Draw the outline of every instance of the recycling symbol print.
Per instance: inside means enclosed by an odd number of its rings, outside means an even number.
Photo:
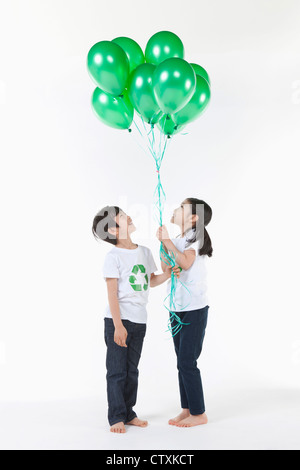
[[[148,275],[146,274],[146,270],[144,266],[141,264],[136,264],[138,265],[134,265],[132,271],[132,275],[130,275],[129,280],[131,287],[136,291],[146,291],[148,288]]]

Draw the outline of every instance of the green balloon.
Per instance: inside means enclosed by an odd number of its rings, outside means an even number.
[[[156,124],[162,115],[162,111],[160,109],[154,96],[152,80],[156,67],[152,64],[144,63],[137,67],[130,76],[129,87],[129,95],[131,102],[139,114],[149,123]]]
[[[190,64],[193,68],[196,74],[196,75],[200,75],[202,77],[206,79],[210,86],[210,84],[211,84],[209,75],[208,74],[206,70],[201,66],[197,64],[191,63]]]
[[[112,42],[118,44],[123,49],[127,56],[129,61],[130,69],[129,73],[130,73],[139,65],[144,63],[145,59],[143,51],[137,42],[130,38],[126,37],[118,37],[114,39],[113,38]]]
[[[99,119],[104,123],[111,127],[118,129],[128,129],[132,123],[134,112],[134,110],[127,94],[124,93],[123,97],[115,97],[99,88],[96,88],[93,93],[92,98],[92,107],[96,114]]]
[[[167,31],[162,31],[153,35],[149,40],[146,45],[145,54],[146,62],[156,65],[160,64],[164,60],[175,57],[183,59],[184,57],[184,47],[182,42],[179,37],[175,34],[171,32]]]
[[[194,93],[192,97],[186,106],[176,113],[172,115],[172,117],[177,125],[184,125],[194,120],[200,116],[207,106],[210,100],[211,93],[210,91],[210,87],[206,79],[197,74],[196,79],[196,88]]]
[[[186,105],[194,93],[196,84],[196,75],[190,64],[181,58],[171,58],[166,60],[156,67],[153,77],[153,88],[156,99],[162,111],[167,114],[173,114],[178,111]]]
[[[104,91],[113,95],[120,95],[124,90],[129,74],[129,61],[125,52],[118,44],[108,41],[102,41],[95,44],[90,50],[87,57],[87,66],[91,76],[99,87]]]
[[[157,124],[157,126],[163,134],[170,136],[179,132],[185,127],[183,126],[178,126],[174,121],[169,115],[164,114],[161,118]]]

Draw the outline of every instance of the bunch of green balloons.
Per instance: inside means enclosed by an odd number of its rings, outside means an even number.
[[[156,125],[164,134],[169,136],[182,130],[185,125],[199,117],[207,106],[210,100],[210,79],[205,69],[197,64],[187,62],[184,58],[184,47],[182,42],[176,34],[168,31],[162,31],[155,34],[149,39],[144,53],[138,43],[129,37],[119,37],[109,41],[101,41],[92,46],[87,57],[87,65],[89,73],[97,86],[92,96],[92,107],[100,120],[106,124],[117,129],[129,129],[132,123],[135,110],[145,122],[152,126]]]

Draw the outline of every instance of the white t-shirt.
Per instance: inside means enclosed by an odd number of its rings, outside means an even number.
[[[194,262],[188,270],[182,270],[178,279],[177,282],[174,299],[174,307],[170,310],[177,312],[194,310],[202,308],[209,304],[207,289],[207,255],[199,255],[199,241],[194,242],[187,247],[186,239],[193,239],[193,231],[191,230],[183,237],[171,239],[177,249],[182,252],[186,250],[196,250],[196,257]],[[170,294],[171,286],[171,282],[170,278],[167,282],[167,294]],[[165,304],[169,309],[170,303],[170,297],[166,300]]]
[[[134,249],[121,248],[114,246],[106,255],[103,266],[103,275],[104,279],[109,278],[118,278],[118,298],[120,309],[121,319],[125,320],[129,320],[136,323],[147,323],[147,316],[146,305],[148,301],[148,297],[150,288],[150,281],[151,273],[157,271],[157,267],[150,249],[144,246],[139,245]],[[107,304],[104,317],[112,318],[109,304]]]

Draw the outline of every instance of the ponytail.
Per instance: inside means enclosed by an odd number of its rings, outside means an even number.
[[[205,227],[204,229],[204,241],[203,245],[199,251],[199,255],[208,255],[210,258],[212,255],[213,251],[211,239]]]

